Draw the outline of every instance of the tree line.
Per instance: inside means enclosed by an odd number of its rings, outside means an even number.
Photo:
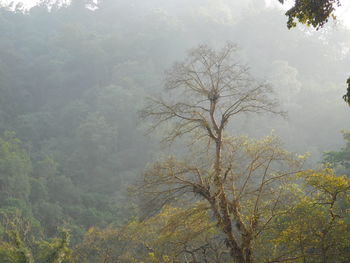
[[[249,68],[240,61],[236,46],[230,42],[222,48],[201,45],[191,49],[183,60],[170,67],[173,57],[160,45],[154,51],[153,44],[164,40],[169,32],[154,35],[155,19],[164,18],[158,14],[145,24],[148,35],[138,31],[140,24],[135,22],[134,38],[125,40],[127,34],[115,24],[95,24],[102,16],[109,20],[108,10],[114,4],[106,2],[106,7],[95,13],[77,1],[72,6],[48,10],[46,6],[38,6],[26,14],[1,9],[2,29],[1,44],[0,163],[1,226],[0,261],[5,262],[216,262],[345,262],[349,256],[349,197],[348,144],[342,150],[325,153],[322,165],[306,166],[307,155],[298,155],[284,149],[281,140],[273,133],[261,140],[240,135],[240,116],[256,120],[264,113],[278,119],[286,116],[270,84],[254,76]],[[170,148],[171,156],[156,148],[159,139]],[[143,139],[143,129],[137,122],[149,127],[150,139]],[[168,31],[173,32],[178,25],[167,16]],[[160,84],[164,67],[170,68],[165,75],[164,85]],[[132,201],[126,193],[131,185]],[[345,141],[349,141],[348,133],[344,132]],[[147,121],[137,121],[138,115]],[[261,122],[253,127],[259,130]],[[113,34],[106,27],[113,27]]]

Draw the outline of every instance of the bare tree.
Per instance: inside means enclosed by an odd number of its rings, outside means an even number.
[[[281,209],[284,196],[283,183],[288,176],[298,171],[300,163],[295,156],[281,149],[278,141],[273,135],[262,141],[252,141],[245,138],[234,138],[226,134],[227,125],[237,115],[243,113],[272,113],[278,115],[284,114],[277,109],[277,103],[272,97],[272,90],[270,86],[254,79],[249,73],[248,68],[235,61],[236,47],[229,43],[221,51],[216,51],[204,45],[190,51],[188,58],[182,63],[175,64],[172,70],[167,73],[166,84],[167,98],[151,99],[142,114],[154,120],[152,130],[165,123],[169,123],[171,127],[164,140],[172,141],[188,133],[194,141],[191,148],[196,150],[189,160],[179,161],[171,157],[156,163],[145,172],[143,189],[165,203],[186,194],[194,194],[204,200],[213,214],[219,228],[225,236],[226,244],[233,258],[240,263],[254,262],[253,242],[262,231],[267,228],[272,219]]]

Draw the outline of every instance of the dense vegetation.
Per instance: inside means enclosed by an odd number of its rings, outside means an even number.
[[[45,1],[28,11],[6,7],[0,9],[0,263],[148,262],[344,262],[350,258],[349,171],[350,134],[343,132],[347,145],[339,150],[342,144],[340,129],[350,129],[347,121],[349,110],[340,100],[344,90],[344,79],[348,76],[350,32],[340,25],[337,29],[325,26],[321,33],[302,28],[289,33],[280,12],[253,1],[242,3],[235,1],[167,1],[139,1],[103,0],[95,10],[93,2],[75,0],[71,5],[61,6]],[[197,57],[207,57],[215,66],[225,45],[235,49],[232,54],[236,68],[225,77],[224,95],[207,86],[218,75],[203,74],[201,85],[182,77],[193,77],[193,63],[206,64]],[[169,147],[157,147],[164,137],[175,142]],[[242,114],[272,112],[273,117]],[[288,120],[277,118],[284,110],[288,112]],[[225,44],[229,40],[241,46],[240,52],[231,44]],[[151,125],[155,129],[146,137],[145,132]],[[222,126],[218,125],[219,115],[226,112],[221,120]],[[195,87],[195,93],[188,93],[188,87]],[[239,72],[245,72],[243,80],[238,78]],[[219,99],[226,96],[232,99],[223,102]],[[147,121],[142,117],[157,117]],[[164,85],[169,90],[162,94]],[[267,137],[273,127],[276,131]],[[270,93],[272,85],[276,93]]]

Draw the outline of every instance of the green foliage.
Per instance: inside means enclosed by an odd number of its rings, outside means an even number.
[[[40,178],[39,179],[35,178],[31,178],[30,185],[31,191],[29,197],[30,202],[33,204],[37,203],[43,200],[47,200],[48,196],[48,190],[46,184],[46,182]]]
[[[14,245],[17,249],[17,252],[20,256],[20,261],[18,262],[25,263],[34,263],[33,257],[30,251],[25,245],[21,239],[18,232],[17,231],[14,231],[10,232],[10,234],[11,238],[12,237]]]
[[[43,201],[34,206],[33,211],[35,217],[41,222],[42,222],[45,227],[46,235],[51,236],[56,235],[58,226],[62,225],[64,220],[62,207],[59,204],[55,203],[50,203],[46,201]]]
[[[2,201],[7,200],[9,198],[17,198],[23,200],[27,200],[30,192],[30,188],[29,175],[31,171],[31,163],[26,151],[22,149],[20,140],[16,139],[14,133],[6,133],[0,140],[0,175],[1,173],[0,182],[0,193]]]
[[[71,253],[71,249],[69,247],[69,233],[66,231],[62,231],[60,235],[62,236],[54,239],[49,242],[45,241],[40,241],[38,244],[37,262],[40,263],[59,263],[66,262],[67,259],[69,259]]]
[[[333,167],[334,167],[341,172],[342,172],[346,173],[349,177],[350,173],[350,132],[348,131],[343,131],[343,137],[346,142],[346,145],[338,151],[333,151],[325,152],[324,155],[323,162],[329,164]]]
[[[124,52],[115,47],[114,37],[117,32],[106,33],[102,24],[91,22],[97,18],[91,10],[86,9],[84,5],[74,3],[70,6],[48,10],[49,2],[44,2],[27,13],[13,12],[5,8],[0,8],[1,15],[0,66],[0,133],[14,129],[18,138],[2,138],[0,142],[0,209],[24,209],[29,217],[33,216],[40,221],[45,233],[51,236],[57,235],[57,226],[65,222],[80,233],[93,224],[105,227],[108,223],[125,221],[130,213],[121,211],[127,210],[126,199],[122,195],[126,190],[126,184],[134,180],[148,158],[137,149],[148,143],[142,140],[142,133],[136,127],[136,111],[143,95],[142,89],[132,81],[120,81],[130,72],[124,71],[124,77],[116,73],[118,67],[127,56],[120,57]],[[115,199],[124,201],[117,205]],[[117,86],[118,82],[123,83],[124,87]],[[127,176],[121,180],[122,174]],[[144,81],[145,76],[138,81]]]
[[[73,183],[70,178],[63,176],[56,176],[51,178],[50,178],[47,183],[47,189],[49,192],[49,197],[52,202],[57,202],[61,204],[63,206],[67,205],[67,206],[76,204],[80,203],[80,195],[79,190]]]
[[[69,234],[65,231],[61,231],[61,237],[53,239],[49,241],[39,241],[34,245],[32,249],[24,243],[17,231],[10,231],[9,234],[11,241],[9,242],[0,242],[0,261],[6,263],[59,263],[66,262],[70,257],[71,251],[68,246],[69,246]]]
[[[2,242],[0,244],[0,261],[4,263],[26,263],[22,260],[21,256],[20,252],[19,254],[17,248],[8,243]]]
[[[348,85],[347,89],[347,93],[343,96],[343,98],[349,105],[350,107],[350,76],[347,80],[347,85]]]
[[[330,17],[335,18],[334,14],[336,7],[340,6],[340,0],[322,0],[318,1],[308,0],[296,0],[294,6],[287,11],[286,14],[288,17],[287,27],[290,28],[296,27],[297,23],[294,21],[297,20],[299,22],[308,26],[313,26],[317,30],[322,27],[327,23]],[[282,0],[278,0],[283,4],[286,1]]]

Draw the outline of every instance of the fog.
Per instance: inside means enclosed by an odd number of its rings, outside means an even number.
[[[335,24],[332,20],[319,30],[299,24],[293,29],[287,30],[285,11],[279,4],[257,0],[242,1],[230,0],[107,0],[100,1],[77,0],[64,4],[48,0],[35,5],[35,1],[26,1],[23,6],[3,2],[0,13],[0,130],[3,147],[11,144],[12,157],[2,157],[9,165],[0,164],[1,180],[1,210],[19,209],[24,217],[36,222],[31,231],[49,237],[57,236],[59,225],[71,229],[73,243],[81,241],[86,230],[93,226],[102,228],[107,226],[120,227],[136,214],[138,209],[130,195],[130,187],[142,179],[143,172],[153,161],[164,154],[185,152],[180,141],[173,152],[159,144],[164,130],[160,128],[151,134],[145,134],[150,122],[141,118],[139,112],[144,107],[147,97],[156,97],[164,91],[165,75],[174,63],[183,61],[188,55],[189,50],[204,44],[218,50],[229,42],[237,45],[236,60],[242,65],[246,65],[255,79],[271,85],[282,110],[288,114],[285,118],[267,114],[245,114],[233,119],[226,132],[236,136],[243,135],[261,139],[272,132],[280,137],[285,149],[298,154],[310,153],[308,166],[317,166],[322,162],[324,152],[340,150],[345,144],[341,131],[350,130],[349,107],[342,97],[346,92],[346,80],[350,74],[350,30],[345,24],[347,6],[339,12],[340,19]]]

